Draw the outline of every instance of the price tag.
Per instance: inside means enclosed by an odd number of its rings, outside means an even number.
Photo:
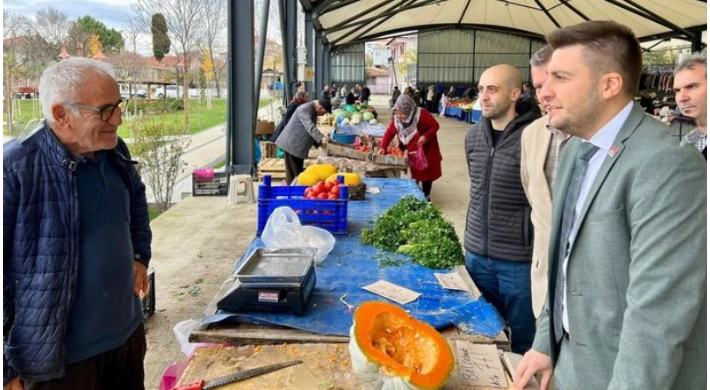
[[[421,294],[386,281],[381,280],[370,285],[362,287],[366,290],[401,304],[405,304],[416,300]]]
[[[439,273],[434,273],[441,286],[446,289],[468,291],[468,289],[465,283],[460,274],[456,273],[443,274]]]
[[[377,187],[367,187],[365,191],[368,193],[375,194],[380,194],[381,192],[381,190]]]
[[[461,376],[468,389],[478,386],[483,387],[490,387],[507,388],[508,386],[505,372],[502,366],[496,347],[492,345],[475,344],[462,341],[456,341],[457,362]]]

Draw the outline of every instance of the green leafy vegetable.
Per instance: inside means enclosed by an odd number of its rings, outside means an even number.
[[[440,212],[426,201],[417,199],[412,196],[405,196],[376,220],[374,229],[363,229],[361,239],[363,243],[372,245],[379,249],[399,252],[411,255],[416,263],[432,268],[446,268],[465,263],[462,249],[452,224],[444,219]]]

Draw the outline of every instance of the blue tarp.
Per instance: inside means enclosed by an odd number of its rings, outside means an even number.
[[[418,299],[402,307],[415,317],[428,323],[440,330],[452,325],[467,333],[494,337],[503,329],[503,323],[495,309],[481,298],[475,302],[467,292],[442,289],[433,273],[451,273],[452,269],[434,270],[408,262],[395,266],[380,266],[380,260],[405,259],[407,258],[360,243],[360,232],[362,228],[371,227],[376,217],[395,204],[403,196],[411,194],[423,200],[423,195],[412,179],[365,179],[367,186],[380,188],[381,194],[367,194],[365,201],[348,201],[348,235],[337,235],[335,247],[322,264],[316,267],[317,283],[309,302],[309,308],[304,315],[264,313],[230,313],[221,311],[200,321],[204,324],[225,321],[284,326],[303,330],[319,334],[347,336],[352,322],[352,311],[339,300],[344,296],[347,303],[355,307],[367,300],[387,300],[361,288],[382,279],[422,294]],[[255,237],[244,255],[235,266],[235,270],[252,250],[264,246],[259,237]]]

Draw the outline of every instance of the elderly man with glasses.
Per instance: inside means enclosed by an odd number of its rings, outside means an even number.
[[[142,307],[139,295],[147,289],[147,269],[151,254],[151,234],[144,186],[124,142],[117,136],[124,104],[111,66],[94,60],[74,57],[48,67],[42,74],[39,85],[42,109],[46,119],[42,126],[26,138],[5,143],[3,154],[3,293],[4,389],[144,389],[143,361],[146,349]]]

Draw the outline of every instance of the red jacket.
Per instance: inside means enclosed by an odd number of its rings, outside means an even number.
[[[426,109],[419,108],[421,111],[417,128],[419,135],[412,138],[406,147],[406,151],[416,151],[418,147],[418,142],[419,136],[424,136],[427,140],[423,147],[426,157],[428,165],[427,169],[422,171],[414,170],[410,163],[411,177],[418,181],[433,181],[441,177],[441,164],[442,156],[440,152],[436,134],[439,128],[439,124]],[[396,137],[397,133],[396,127],[394,123],[395,118],[394,115],[383,137],[382,144],[384,148]]]

